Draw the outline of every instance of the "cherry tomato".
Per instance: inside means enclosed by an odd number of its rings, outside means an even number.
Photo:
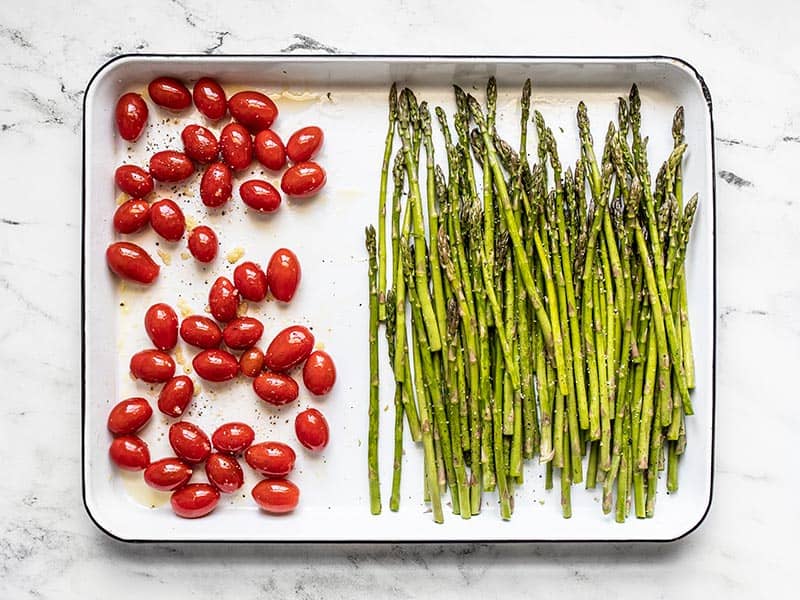
[[[162,413],[172,417],[178,417],[182,415],[191,401],[194,393],[194,385],[192,379],[185,375],[179,375],[166,382],[159,393],[158,402],[158,408]]]
[[[240,465],[236,459],[225,454],[217,453],[212,453],[208,458],[205,465],[206,474],[210,483],[224,493],[232,493],[244,485],[244,475]]]
[[[260,508],[267,512],[275,514],[281,514],[292,512],[298,506],[300,492],[298,487],[293,483],[287,480],[267,480],[260,481],[253,489],[252,494],[253,498]]]
[[[200,315],[192,315],[185,318],[182,322],[180,328],[180,335],[183,340],[190,345],[204,349],[216,348],[220,345],[222,338],[222,333],[218,325],[210,318]]]
[[[324,135],[322,130],[316,126],[307,126],[295,132],[289,139],[286,146],[286,152],[292,162],[297,163],[309,161],[320,149],[324,140]]]
[[[301,270],[299,261],[294,253],[290,250],[285,248],[281,248],[274,253],[270,259],[267,269],[267,277],[270,291],[277,300],[284,302],[288,302],[292,300],[301,279]]]
[[[181,460],[177,458],[169,457],[151,463],[144,471],[144,480],[147,485],[157,490],[164,491],[172,491],[186,484],[192,476],[193,470]]]
[[[217,120],[224,116],[227,111],[227,101],[225,92],[218,82],[213,79],[207,77],[203,77],[196,82],[193,88],[193,97],[195,105],[199,111],[211,120]]]
[[[120,190],[134,198],[143,198],[153,191],[154,183],[152,176],[146,171],[140,167],[126,164],[118,167],[115,172],[115,182]]]
[[[197,426],[187,421],[179,421],[171,425],[168,434],[169,442],[178,457],[187,462],[192,463],[204,462],[211,452],[211,444],[207,435]]]
[[[169,199],[162,199],[151,204],[150,218],[150,222],[154,231],[163,238],[168,241],[179,241],[185,232],[185,218],[183,213],[179,206],[173,201]]]
[[[251,317],[239,317],[228,323],[223,332],[223,339],[225,343],[230,349],[241,350],[251,347],[260,339],[263,334],[263,324],[258,320]]]
[[[329,429],[327,421],[321,412],[313,408],[309,408],[297,415],[295,421],[295,431],[298,441],[306,448],[313,451],[320,451],[325,448],[329,440]]]
[[[205,263],[211,262],[216,257],[218,250],[218,240],[216,235],[210,227],[201,225],[194,228],[191,232],[188,239],[188,246],[191,253],[198,261]]]
[[[281,197],[279,192],[273,185],[266,181],[253,179],[244,182],[240,185],[239,192],[243,202],[251,208],[260,212],[267,213],[274,212],[279,206],[281,202]]]
[[[186,485],[174,491],[171,497],[171,506],[176,515],[185,518],[199,518],[205,516],[214,510],[219,502],[220,494],[218,490],[211,485],[203,483],[196,483]]]
[[[326,174],[323,168],[316,163],[312,162],[302,162],[296,164],[285,171],[281,181],[281,188],[286,195],[297,197],[307,197],[312,196],[318,192],[325,184],[326,180]]]
[[[222,162],[216,162],[208,166],[201,179],[200,190],[200,194],[203,204],[209,207],[219,207],[226,203],[230,198],[233,190],[232,175],[229,167]]]
[[[115,405],[110,412],[108,417],[107,426],[110,432],[116,435],[123,435],[132,434],[142,429],[152,416],[152,408],[145,398],[137,397],[133,397],[122,401]]]
[[[114,214],[113,221],[114,227],[117,232],[124,234],[128,234],[136,232],[142,229],[149,223],[150,211],[150,206],[145,200],[139,199],[132,199],[127,201],[118,207]]]
[[[286,150],[282,141],[278,135],[272,129],[265,129],[256,133],[254,144],[255,155],[258,162],[268,169],[277,171],[283,168],[286,163]]]
[[[295,325],[287,328],[278,333],[270,344],[265,354],[265,364],[268,369],[281,372],[288,370],[306,360],[313,350],[314,342],[314,336],[305,326]]]
[[[255,377],[262,371],[264,358],[263,352],[258,347],[252,347],[244,351],[239,359],[240,372],[247,377]]]
[[[253,388],[256,393],[261,399],[270,404],[277,406],[281,406],[289,403],[297,399],[299,392],[298,384],[290,377],[283,374],[266,371],[258,375],[253,381]]]
[[[306,387],[309,391],[316,395],[323,395],[328,393],[332,388],[336,380],[336,369],[333,361],[329,354],[320,350],[316,350],[310,355],[305,364],[303,370],[303,380]]]
[[[112,461],[121,469],[131,471],[139,471],[144,469],[150,464],[150,457],[148,445],[140,438],[134,435],[123,435],[114,439],[110,445],[109,454]]]
[[[220,142],[223,159],[226,164],[233,170],[241,170],[247,168],[252,161],[253,151],[252,140],[249,131],[244,127],[237,123],[230,123],[224,127],[220,135]]]
[[[238,373],[239,366],[235,357],[226,351],[215,349],[208,349],[197,354],[193,360],[193,366],[198,376],[205,380],[215,382],[221,382],[230,380],[236,377]]]
[[[237,312],[240,300],[239,292],[230,280],[225,277],[218,277],[213,284],[209,293],[209,305],[211,314],[219,321],[224,323],[232,320],[237,317]]]
[[[208,129],[202,126],[194,124],[191,124],[183,129],[181,136],[184,146],[184,152],[192,159],[201,163],[210,163],[216,160],[219,153],[219,144],[214,134]]]
[[[289,446],[283,443],[270,441],[257,444],[250,446],[245,453],[245,459],[248,465],[256,471],[263,475],[271,477],[285,477],[293,469],[296,458],[294,450]]]
[[[246,261],[238,265],[234,271],[234,283],[243,298],[255,302],[259,302],[265,298],[267,291],[268,284],[266,275],[260,266],[250,261]]]
[[[228,100],[228,107],[232,116],[243,125],[254,132],[269,128],[278,114],[278,109],[274,102],[267,96],[261,93],[253,91],[243,91],[235,94]]]
[[[179,80],[169,77],[159,77],[150,82],[148,86],[148,92],[153,102],[165,108],[172,110],[182,110],[190,106],[192,98],[187,88]]]
[[[121,137],[128,141],[135,141],[141,134],[146,124],[149,112],[146,103],[140,95],[135,93],[126,93],[121,96],[117,103],[115,111],[115,117],[117,128]]]
[[[194,165],[188,156],[183,153],[171,150],[164,150],[155,154],[150,158],[149,167],[150,173],[156,180],[164,182],[178,182],[186,179],[194,173]]]
[[[138,245],[128,242],[115,242],[110,245],[106,252],[107,263],[112,272],[122,278],[144,284],[151,284],[159,274],[160,269],[147,252]]]
[[[175,312],[169,305],[162,303],[158,303],[151,306],[145,314],[144,323],[147,333],[156,348],[163,350],[171,350],[177,344],[178,332],[178,318]]]
[[[146,349],[139,352],[133,355],[130,360],[130,371],[133,376],[146,382],[153,383],[166,382],[174,376],[175,370],[175,364],[172,358],[167,354],[159,350]]]
[[[237,422],[232,422],[221,425],[212,435],[212,441],[213,445],[218,451],[230,454],[237,454],[242,452],[248,448],[254,440],[255,434],[252,428],[248,424]]]

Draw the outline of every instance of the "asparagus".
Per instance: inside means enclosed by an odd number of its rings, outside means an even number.
[[[387,268],[386,253],[386,202],[390,162],[391,158],[397,112],[397,96],[396,85],[392,84],[389,94],[389,123],[386,138],[381,173],[379,199],[378,224],[378,286],[379,320],[383,322],[386,318],[386,287],[387,277],[386,272]]]
[[[377,279],[376,236],[375,227],[369,226],[366,230],[366,244],[369,260],[369,307],[370,383],[369,418],[368,451],[368,473],[370,497],[370,509],[373,515],[381,513],[381,505],[378,458],[379,404],[378,331],[378,302]]]

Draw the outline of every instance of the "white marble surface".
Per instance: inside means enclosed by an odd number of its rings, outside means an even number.
[[[800,328],[796,310],[800,289],[796,257],[800,249],[798,196],[790,179],[800,163],[800,43],[787,26],[800,16],[796,3],[721,1],[669,3],[583,2],[516,3],[500,12],[498,3],[458,2],[459,11],[431,1],[394,0],[356,4],[320,2],[211,2],[204,0],[116,2],[89,0],[73,3],[31,0],[0,3],[0,151],[3,160],[0,217],[0,435],[5,449],[3,487],[0,497],[0,598],[135,598],[173,594],[237,598],[276,597],[463,597],[467,591],[487,597],[663,597],[693,597],[710,592],[729,597],[761,597],[789,586],[797,557],[798,511],[794,435],[799,425],[795,386]],[[122,52],[308,52],[552,54],[665,54],[686,57],[705,77],[714,98],[718,179],[718,334],[717,463],[713,508],[702,527],[683,541],[668,545],[354,546],[260,546],[126,545],[109,540],[87,519],[80,496],[80,139],[82,90],[99,64]]]

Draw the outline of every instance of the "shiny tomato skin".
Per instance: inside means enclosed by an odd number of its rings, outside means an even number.
[[[254,141],[254,148],[256,160],[265,167],[271,170],[277,171],[283,168],[286,163],[286,148],[277,133],[270,129],[264,129],[256,134]]]
[[[126,435],[135,433],[143,428],[152,416],[153,411],[151,406],[145,398],[137,397],[133,397],[120,402],[113,407],[109,414],[107,422],[107,427],[110,432],[116,435]]]
[[[173,201],[169,199],[162,199],[153,203],[150,208],[150,220],[151,226],[156,233],[167,241],[179,241],[185,232],[185,218],[183,213],[179,206]]]
[[[254,499],[261,509],[267,512],[275,514],[283,514],[291,512],[296,509],[299,502],[300,490],[294,483],[284,479],[276,480],[265,479],[257,484],[251,492]]]
[[[172,417],[178,417],[182,415],[191,401],[194,394],[194,385],[192,379],[185,375],[179,375],[166,382],[159,393],[158,402],[158,408],[162,413]]]
[[[144,321],[145,330],[156,348],[163,350],[171,350],[177,344],[178,334],[178,317],[174,310],[168,305],[164,303],[158,303],[151,306],[145,314]]]
[[[323,414],[315,408],[309,408],[297,415],[295,419],[295,432],[298,440],[303,446],[312,451],[320,451],[327,446],[329,439],[329,429],[328,424]]]
[[[180,332],[181,338],[187,343],[193,346],[203,349],[217,348],[220,344],[222,340],[222,333],[220,327],[210,318],[200,315],[190,315],[181,321]]]
[[[130,372],[136,378],[149,383],[157,383],[166,382],[174,376],[175,370],[175,362],[169,355],[164,352],[159,350],[147,349],[139,352],[133,355],[130,360]]]
[[[291,402],[297,399],[299,392],[299,388],[297,384],[290,376],[282,374],[266,371],[257,376],[253,381],[253,389],[260,398],[266,402],[275,406],[282,406]]]
[[[237,123],[230,123],[223,128],[220,137],[220,142],[223,160],[232,170],[241,170],[246,168],[251,164],[253,155],[253,149],[252,140],[249,131],[243,126]]]
[[[333,361],[329,354],[321,350],[313,351],[306,361],[303,370],[303,378],[304,384],[309,391],[316,395],[323,395],[328,393],[332,388],[336,380],[336,369]]]
[[[314,336],[307,327],[296,325],[284,329],[275,336],[265,353],[265,366],[270,370],[280,372],[286,371],[306,360],[313,350],[314,344]]]
[[[326,174],[323,168],[315,162],[308,161],[295,164],[284,172],[281,182],[281,188],[285,194],[295,197],[302,198],[313,196],[326,184]]]
[[[149,112],[146,104],[141,95],[134,93],[125,93],[118,99],[115,110],[115,119],[118,131],[121,137],[128,141],[135,141],[141,135],[147,122]]]
[[[216,162],[209,165],[202,176],[200,186],[200,194],[203,204],[209,207],[219,207],[223,205],[230,199],[233,190],[232,175],[230,168],[225,164],[221,162]]]
[[[195,483],[183,486],[174,491],[171,497],[171,505],[175,514],[183,518],[200,518],[205,516],[215,509],[220,499],[220,493],[213,485],[202,483]]]
[[[138,245],[128,242],[115,242],[108,247],[106,253],[107,264],[113,273],[122,278],[144,284],[150,284],[157,278],[160,268],[145,250]]]
[[[140,437],[133,435],[124,435],[115,438],[112,442],[109,449],[109,454],[112,461],[121,469],[131,471],[140,471],[146,468],[150,463],[150,457],[148,445]]]
[[[150,158],[149,165],[150,174],[157,180],[163,182],[178,182],[186,179],[193,175],[194,171],[194,165],[189,157],[185,154],[177,151],[169,150],[165,150],[156,153]]]
[[[191,95],[185,85],[175,78],[167,77],[159,77],[150,82],[148,86],[148,92],[154,103],[170,110],[178,111],[190,107],[192,100]]]
[[[213,230],[207,226],[201,225],[194,228],[190,233],[188,240],[188,248],[196,260],[203,263],[208,263],[214,260],[217,254],[219,245],[217,236]]]
[[[231,114],[237,121],[252,131],[256,132],[269,128],[278,115],[277,105],[267,96],[257,91],[243,91],[235,94],[228,100],[228,107]]]
[[[244,351],[241,355],[239,359],[240,370],[242,374],[248,377],[256,377],[263,369],[264,354],[260,349],[254,346]]]
[[[212,316],[219,321],[225,323],[231,321],[237,317],[237,312],[240,300],[240,296],[239,292],[231,281],[225,277],[218,277],[213,284],[209,293],[209,305]]]
[[[223,331],[223,340],[229,348],[237,350],[244,350],[254,345],[261,338],[264,329],[262,323],[258,320],[252,317],[239,317],[228,323]]]
[[[301,270],[300,263],[296,255],[290,250],[285,248],[281,248],[274,253],[270,259],[267,269],[267,277],[270,291],[277,300],[284,302],[290,302],[294,295],[301,279]]]
[[[252,443],[255,437],[255,433],[249,425],[239,422],[231,422],[221,425],[212,435],[212,444],[217,451],[232,454],[238,454],[246,450]]]
[[[278,209],[282,200],[279,192],[273,185],[266,181],[254,179],[242,183],[239,189],[239,193],[242,200],[248,207],[263,213],[271,213]]]
[[[141,199],[132,199],[125,202],[117,208],[114,214],[113,221],[115,231],[122,234],[130,234],[141,230],[149,223],[150,211],[150,207],[149,203]]]
[[[234,271],[234,282],[235,286],[243,298],[255,302],[259,302],[265,298],[267,293],[268,285],[267,276],[257,263],[246,261],[237,266]]]
[[[248,465],[260,474],[270,477],[285,477],[293,469],[296,458],[296,454],[292,448],[284,443],[268,441],[256,444],[249,447],[245,453],[244,458]]]
[[[207,435],[197,426],[187,421],[179,421],[171,425],[169,430],[168,437],[170,445],[178,457],[188,463],[196,463],[204,461],[211,454],[211,443]]]
[[[169,457],[152,462],[145,470],[143,475],[145,483],[152,488],[161,491],[172,491],[188,483],[194,470],[178,458]]]
[[[126,164],[118,167],[115,172],[115,183],[119,189],[133,198],[143,198],[153,191],[154,187],[153,177],[146,171],[139,166]]]
[[[290,160],[294,163],[307,162],[319,151],[324,141],[324,134],[321,128],[314,126],[307,126],[293,133],[286,145],[286,152]]]
[[[215,382],[221,382],[233,379],[237,376],[239,368],[238,362],[234,356],[225,351],[217,349],[202,350],[193,360],[193,367],[198,376],[205,380]]]
[[[183,129],[181,136],[183,142],[185,154],[193,160],[202,163],[209,163],[213,162],[217,159],[219,152],[219,144],[213,132],[203,126],[195,124],[190,124]]]
[[[196,82],[193,88],[193,98],[195,105],[200,112],[208,118],[212,120],[217,120],[223,117],[227,111],[227,99],[224,90],[216,80],[207,77],[203,77]]]
[[[228,455],[219,453],[213,453],[206,459],[205,470],[209,482],[223,493],[231,493],[241,488],[244,483],[244,474],[238,461],[234,458]]]

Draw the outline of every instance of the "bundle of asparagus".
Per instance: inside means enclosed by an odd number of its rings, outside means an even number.
[[[672,126],[674,148],[651,183],[646,138],[642,137],[639,92],[634,84],[627,100],[620,97],[617,123],[610,123],[599,162],[595,153],[586,106],[581,101],[576,112],[581,144],[580,159],[564,171],[553,133],[537,110],[530,116],[531,81],[522,86],[519,150],[499,137],[495,129],[497,89],[493,78],[487,84],[486,107],[455,85],[454,136],[443,109],[434,111],[444,137],[447,175],[435,160],[430,108],[408,89],[390,88],[388,128],[383,159],[377,230],[369,226],[371,385],[368,453],[371,511],[381,512],[378,458],[378,326],[384,322],[395,386],[394,455],[390,510],[398,511],[404,426],[423,448],[425,496],[436,522],[443,522],[442,498],[449,488],[452,510],[466,520],[480,511],[483,493],[497,490],[501,517],[510,520],[514,506],[514,487],[523,483],[523,461],[537,457],[546,465],[546,489],[553,487],[553,470],[559,470],[563,517],[571,517],[571,486],[584,482],[587,490],[602,485],[602,509],[623,523],[633,506],[636,517],[653,517],[659,472],[667,468],[667,490],[678,490],[678,461],[686,446],[685,416],[692,414],[690,391],[694,386],[694,365],[688,315],[684,259],[697,204],[696,194],[683,206],[682,161],[685,152],[683,108],[676,110]],[[538,162],[530,165],[527,153],[528,121],[536,125]],[[389,228],[386,223],[390,169],[394,179]],[[391,167],[396,133],[401,143]]]

